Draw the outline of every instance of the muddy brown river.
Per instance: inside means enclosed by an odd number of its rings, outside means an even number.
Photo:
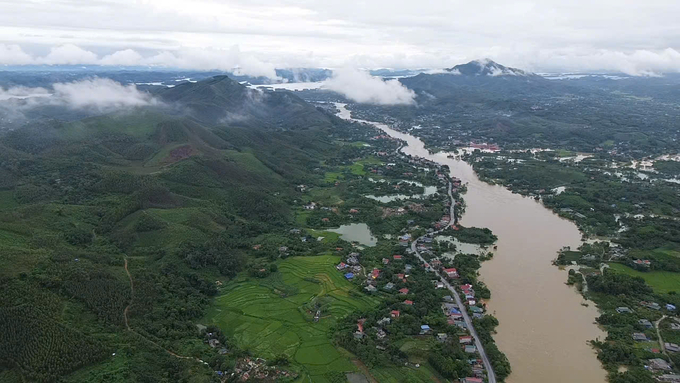
[[[471,166],[464,161],[447,158],[448,153],[430,154],[424,147],[424,143],[414,136],[396,131],[385,125],[357,120],[373,124],[391,136],[405,141],[404,153],[429,159],[450,167],[452,176],[460,178],[467,186],[468,190],[464,197],[468,208],[460,221],[464,226],[487,227],[498,237],[498,248],[493,259],[482,264],[481,278],[492,291],[492,299],[487,302],[487,308],[500,322],[495,339],[498,346],[509,358],[513,371],[507,383],[605,383],[606,375],[588,341],[597,338],[604,339],[606,335],[594,322],[599,313],[591,301],[587,308],[581,304],[584,300],[574,289],[566,285],[567,273],[551,265],[557,251],[564,246],[578,247],[581,243],[579,231],[573,223],[558,216],[538,202],[512,193],[503,187],[490,185],[479,180]],[[350,119],[350,114],[343,104],[336,104],[340,110],[339,117]]]

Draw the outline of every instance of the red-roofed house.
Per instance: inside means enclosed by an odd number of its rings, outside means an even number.
[[[483,379],[482,378],[472,377],[468,377],[463,380],[463,383],[483,383]]]
[[[399,290],[399,293],[403,295],[405,295],[409,293],[409,289],[407,288],[403,288]]]
[[[446,268],[448,269],[444,269],[444,271],[450,279],[451,278],[458,278],[458,276],[457,269],[453,268]]]
[[[402,256],[400,255],[394,255],[393,258],[395,261],[398,260],[402,260]]]
[[[365,332],[364,331],[363,325],[366,319],[359,319],[357,323],[358,331],[361,333]]]
[[[375,267],[372,271],[371,276],[373,279],[377,279],[378,278],[380,274],[380,270],[376,268]]]
[[[467,336],[460,336],[459,339],[459,343],[463,344],[467,344],[472,343],[473,339],[471,335],[470,337],[469,335]]]
[[[411,306],[415,303],[414,302],[409,300],[405,300],[403,303],[406,305]]]
[[[400,314],[400,311],[398,310],[392,310],[390,314],[392,318],[399,318]]]

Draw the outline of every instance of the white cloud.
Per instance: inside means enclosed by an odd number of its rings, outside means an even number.
[[[137,52],[131,49],[124,49],[126,50],[117,51],[112,54],[105,56],[98,62],[100,65],[121,66],[136,66],[141,64],[144,58]]]
[[[309,66],[335,68],[350,66],[357,68],[444,68],[483,57],[489,57],[502,64],[535,71],[622,71],[638,74],[678,71],[680,66],[672,53],[680,48],[680,2],[672,0],[571,0],[554,0],[511,2],[504,0],[486,0],[483,4],[460,0],[417,2],[409,0],[347,0],[340,3],[306,0],[197,0],[189,2],[177,0],[115,0],[99,1],[61,0],[46,6],[45,0],[8,0],[0,2],[0,41],[10,45],[0,45],[0,63],[10,64],[39,63],[93,63],[95,51],[101,63],[128,65],[135,62],[195,69],[239,69],[242,73],[272,76],[272,68]],[[61,47],[45,57],[44,50],[53,46]],[[91,54],[73,47],[88,47]],[[245,50],[233,51],[236,43]]]
[[[150,57],[140,60],[138,64],[149,65],[155,65],[185,69],[206,70],[216,70],[233,71],[238,74],[276,78],[275,65],[261,60],[249,53],[241,52],[238,46],[233,46],[228,49],[208,49],[186,48],[175,51],[164,51]]]
[[[54,93],[53,100],[58,100],[73,108],[87,108],[92,107],[100,109],[116,109],[130,107],[153,105],[159,103],[149,94],[138,90],[134,84],[131,84],[126,86],[109,79],[95,78],[96,79],[85,80],[68,83],[57,83],[53,84]]]
[[[55,47],[52,47],[49,54],[36,60],[36,63],[52,65],[65,65],[88,64],[96,64],[98,61],[97,55],[91,52],[72,44],[67,44]]]
[[[124,49],[99,58],[95,53],[71,44],[52,47],[47,55],[34,57],[28,54],[18,45],[6,45],[0,44],[0,65],[29,65],[33,64],[56,65],[77,65],[132,66],[155,66],[184,69],[199,70],[215,70],[232,71],[237,74],[268,77],[273,79],[277,77],[274,64],[261,60],[253,54],[246,52],[242,52],[238,46],[233,46],[228,49],[196,48],[182,48],[172,51],[161,51],[145,57],[133,49]]]
[[[414,104],[415,93],[409,89],[405,87],[396,79],[385,81],[379,78],[372,76],[366,72],[348,68],[333,71],[333,77],[325,82],[324,88],[335,91],[357,102],[362,103],[385,105],[410,104]]]
[[[25,53],[19,45],[13,44],[10,45],[0,44],[0,64],[11,65],[24,65],[33,63],[33,58],[29,54]]]
[[[134,84],[124,85],[109,79],[95,78],[67,83],[56,83],[52,85],[52,90],[41,88],[15,87],[7,89],[0,88],[0,101],[8,100],[13,98],[28,100],[25,104],[20,105],[24,110],[39,106],[50,105],[55,105],[78,109],[94,108],[103,111],[143,106],[156,105],[160,103],[148,93],[139,91]]]

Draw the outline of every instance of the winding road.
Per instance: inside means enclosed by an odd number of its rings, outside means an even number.
[[[487,375],[489,383],[496,383],[497,381],[490,361],[488,358],[482,343],[461,300],[457,290],[449,283],[447,279],[440,274],[439,271],[432,269],[440,280],[452,294],[458,305],[463,316],[464,321],[470,333],[474,339],[475,345],[482,359]],[[449,180],[448,187],[448,194],[451,202],[450,211],[451,220],[444,228],[429,234],[420,237],[412,242],[411,248],[415,255],[422,261],[423,266],[428,263],[420,254],[417,249],[417,243],[423,238],[429,235],[432,236],[441,232],[455,224],[454,213],[455,201],[452,192],[452,185]]]

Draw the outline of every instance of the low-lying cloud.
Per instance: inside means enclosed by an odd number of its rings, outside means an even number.
[[[62,101],[68,106],[74,108],[83,108],[94,107],[100,109],[117,109],[121,108],[154,105],[158,103],[150,94],[138,90],[134,84],[124,85],[109,79],[99,78],[85,80],[69,83],[57,83],[53,85],[54,93],[53,99]]]
[[[160,103],[148,93],[139,91],[134,84],[124,85],[112,80],[103,78],[94,78],[67,83],[56,83],[52,85],[52,89],[41,88],[15,87],[6,89],[0,88],[0,101],[15,99],[25,100],[21,107],[25,109],[47,105],[61,106],[76,109],[94,108],[101,111],[144,106],[156,105]]]
[[[415,93],[401,84],[398,80],[394,79],[385,81],[380,78],[372,76],[367,72],[354,69],[344,68],[346,69],[335,70],[332,77],[325,82],[324,88],[337,92],[356,102],[383,105],[408,105],[415,103]]]

